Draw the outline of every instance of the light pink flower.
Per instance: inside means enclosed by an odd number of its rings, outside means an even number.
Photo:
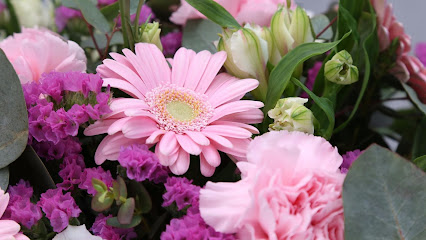
[[[254,23],[258,25],[265,26],[269,26],[271,19],[273,15],[276,11],[279,4],[286,4],[286,0],[219,0],[214,0],[225,8],[232,15],[233,15],[240,24],[249,23]],[[181,5],[177,11],[172,14],[170,20],[176,24],[182,25],[186,24],[187,20],[194,19],[207,18],[190,5],[184,0],[182,0]],[[294,0],[292,0],[292,8],[295,8]]]
[[[5,53],[7,57],[12,64],[19,77],[22,84],[34,81],[37,82],[43,73],[48,73],[52,71],[62,72],[75,71],[82,72],[86,70],[86,58],[83,49],[74,42],[64,40],[58,35],[46,29],[35,29],[23,28],[21,33],[16,33],[0,42],[0,47]]]
[[[25,240],[29,240],[29,238],[19,232],[20,230],[20,225],[14,221],[12,220],[0,220],[0,235],[0,239],[10,239]],[[1,188],[0,190],[0,219],[3,215],[8,205],[9,201],[9,194],[4,192]]]
[[[97,69],[104,81],[104,85],[118,88],[127,93],[134,98],[121,98],[113,99],[110,106],[112,113],[105,115],[103,119],[88,127],[85,131],[86,135],[109,133],[100,144],[95,155],[96,164],[102,164],[106,159],[117,160],[121,146],[127,146],[135,143],[152,145],[157,143],[155,151],[161,164],[169,167],[172,172],[179,175],[187,171],[190,161],[190,155],[200,155],[202,175],[211,176],[221,161],[218,150],[231,155],[237,159],[244,159],[251,135],[259,131],[249,124],[262,122],[263,114],[259,109],[264,105],[260,102],[245,100],[240,100],[245,94],[258,86],[258,81],[254,79],[238,79],[225,73],[217,74],[226,59],[226,52],[219,52],[213,55],[207,51],[203,51],[197,54],[191,50],[180,48],[175,55],[171,69],[166,61],[165,57],[155,45],[140,43],[135,46],[136,54],[127,49],[122,50],[125,56],[115,53],[111,53],[112,59],[105,60]]]
[[[339,167],[342,162],[342,158],[338,153],[325,139],[300,132],[275,131],[267,133],[251,142],[247,155],[248,162],[238,162],[237,166],[242,171],[242,180],[235,183],[216,183],[208,182],[200,194],[200,210],[202,218],[217,231],[225,233],[237,233],[239,239],[268,239],[272,240],[297,239],[329,239],[334,240],[343,239],[343,205],[341,194],[344,175],[340,173]]]

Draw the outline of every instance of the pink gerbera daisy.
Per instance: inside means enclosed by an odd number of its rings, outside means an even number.
[[[92,135],[108,133],[98,147],[95,156],[96,164],[102,164],[106,159],[117,160],[121,146],[127,146],[135,143],[152,145],[157,143],[155,150],[161,164],[169,167],[172,172],[178,175],[183,174],[188,170],[190,162],[190,155],[200,155],[200,165],[201,173],[206,176],[211,176],[221,161],[218,150],[224,152],[238,160],[243,160],[252,135],[258,133],[257,129],[249,124],[262,122],[263,115],[259,108],[264,107],[262,102],[246,100],[240,100],[245,94],[258,86],[258,81],[254,79],[239,79],[225,73],[217,74],[226,59],[226,52],[220,52],[213,55],[207,51],[203,51],[197,54],[193,51],[183,48],[178,50],[170,66],[161,52],[154,44],[138,43],[135,48],[135,54],[127,49],[122,50],[125,56],[115,53],[111,53],[112,59],[105,60],[97,69],[104,81],[104,86],[110,86],[122,90],[134,98],[119,98],[113,99],[110,105],[112,112],[86,129],[85,134]]]

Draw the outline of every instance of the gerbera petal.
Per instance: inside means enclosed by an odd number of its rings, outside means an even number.
[[[223,137],[219,135],[214,133],[204,132],[203,133],[206,137],[210,139],[216,143],[220,145],[228,148],[232,148],[233,147],[232,143],[228,139]]]
[[[219,125],[229,125],[243,128],[249,131],[253,134],[259,134],[259,130],[255,127],[254,126],[239,122],[223,121],[215,121],[212,125],[218,124]]]
[[[210,142],[208,138],[203,134],[199,132],[191,131],[186,131],[185,134],[189,136],[192,140],[202,146],[206,146],[210,144]]]
[[[196,143],[188,136],[180,134],[176,134],[176,138],[180,146],[187,152],[192,155],[198,155],[201,153],[201,149],[199,145]]]
[[[197,55],[191,59],[191,62],[189,68],[192,70],[188,72],[184,85],[184,87],[192,90],[196,90],[195,89],[200,81],[205,71],[211,57],[211,52],[205,50],[200,52]]]
[[[252,134],[251,133],[251,132],[245,129],[233,126],[227,125],[208,125],[203,131],[204,133],[209,132],[207,133],[212,133],[223,136],[227,137],[238,138],[250,138]]]
[[[14,239],[13,236],[13,235],[17,234],[20,230],[20,225],[14,221],[12,220],[0,220],[0,235],[1,237],[10,235],[11,238],[4,238],[7,239]]]
[[[155,131],[149,136],[149,137],[146,141],[147,144],[154,144],[158,142],[159,141],[160,141],[161,136],[165,134],[167,132],[164,130],[160,129]]]
[[[191,60],[196,54],[193,50],[182,48],[180,48],[176,53],[174,59],[172,69],[172,74],[171,79],[172,83],[177,85],[183,87],[188,73],[189,67]]]
[[[203,176],[207,177],[211,177],[214,173],[215,171],[215,167],[211,166],[206,160],[203,154],[201,154],[200,157],[200,170]]]
[[[122,118],[115,121],[114,121],[113,125],[112,123],[108,129],[108,132],[106,132],[110,135],[113,135],[118,132],[121,131],[124,124],[131,119],[133,119],[130,117],[125,117],[127,118]]]
[[[84,131],[84,135],[89,136],[93,136],[95,135],[107,133],[109,128],[117,119],[107,119],[105,120],[97,121],[93,124],[89,125]]]
[[[134,109],[143,109],[145,110],[149,108],[145,101],[139,99],[127,98],[116,98],[112,100],[111,99],[110,108],[111,110],[115,112],[128,110],[129,108]]]
[[[242,98],[246,93],[256,89],[259,83],[258,80],[252,79],[243,79],[231,82],[230,84],[224,84],[220,86],[211,94],[208,89],[206,93],[209,96],[209,100],[212,106],[216,107],[228,102],[238,100]],[[228,77],[232,78],[231,76]]]
[[[109,87],[117,88],[121,90],[126,93],[135,98],[143,99],[144,97],[144,95],[136,88],[133,85],[128,82],[121,79],[115,78],[103,78],[103,86],[106,87],[111,86]]]
[[[164,135],[160,141],[159,145],[159,149],[160,153],[166,156],[167,156],[174,152],[177,147],[178,149],[178,146],[176,138],[176,134],[173,132],[168,131],[165,135]]]
[[[146,117],[131,117],[128,121],[124,122],[122,126],[122,131],[124,135],[128,138],[133,138],[131,139],[146,137],[150,136],[154,131],[158,130],[157,124],[151,119]]]
[[[151,88],[158,86],[162,82],[170,82],[170,78],[171,72],[170,68],[164,56],[157,46],[153,44],[146,44],[140,43],[135,45],[135,51],[137,56],[141,61],[146,72],[149,73],[150,77],[146,79],[141,75],[145,82],[149,80]]]
[[[249,110],[254,109],[258,110],[264,106],[263,102],[257,101],[245,100],[241,100],[239,101],[231,102],[220,106],[215,109],[215,115],[209,120],[209,124],[227,115],[234,114],[232,113],[244,112]]]
[[[263,121],[264,116],[262,111],[258,109],[252,109],[244,112],[236,113],[228,115],[225,116],[220,119],[222,121],[228,121],[245,123],[250,124],[254,124],[259,123]]]
[[[248,147],[248,146],[250,142],[252,140],[248,138],[244,139],[228,138],[228,139],[232,144],[233,147],[229,148],[222,145],[216,144],[218,143],[213,143],[213,146],[217,148],[218,150],[223,152],[234,156],[238,158],[239,159],[244,159],[246,158],[246,154]]]
[[[159,144],[157,144],[155,149],[155,153],[157,156],[159,160],[160,164],[161,164],[164,166],[169,166],[175,163],[179,155],[179,148],[175,148],[174,152],[169,155],[165,155],[161,153],[159,149],[160,149]]]
[[[220,155],[216,149],[212,146],[206,146],[202,148],[202,153],[200,154],[204,157],[208,164],[212,166],[213,167],[217,167],[220,165],[221,161]]]
[[[169,166],[171,172],[177,175],[181,175],[185,173],[189,168],[190,162],[190,157],[189,153],[188,153],[182,149],[179,150],[179,155],[175,163]]]
[[[95,160],[96,164],[101,165],[104,161],[108,159],[110,160],[114,160],[118,159],[118,157],[121,146],[126,146],[131,144],[132,143],[144,143],[143,139],[129,139],[127,138],[120,132],[113,135],[109,135],[104,138],[99,145],[95,153]]]
[[[225,61],[227,56],[226,52],[222,51],[221,51],[211,56],[210,60],[207,65],[203,75],[197,86],[195,90],[201,93],[205,93],[208,88],[209,87],[219,71],[222,67]]]

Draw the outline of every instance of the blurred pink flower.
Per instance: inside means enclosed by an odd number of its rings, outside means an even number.
[[[424,65],[426,65],[426,42],[421,42],[416,45],[416,47],[415,51],[416,55],[423,64]]]
[[[325,139],[300,132],[274,131],[254,139],[249,146],[247,154],[247,162],[238,162],[237,166],[242,171],[242,180],[235,183],[218,183],[208,182],[200,192],[200,210],[202,218],[217,231],[224,233],[237,233],[238,239],[329,239],[334,240],[343,239],[344,228],[343,215],[343,204],[341,196],[342,186],[345,175],[340,173],[339,167],[342,162],[342,158],[338,153]]]
[[[231,155],[237,159],[244,159],[251,135],[258,133],[257,129],[249,124],[262,122],[263,115],[260,109],[264,103],[246,100],[239,101],[245,94],[258,86],[258,81],[254,79],[238,79],[225,73],[217,74],[226,59],[226,52],[219,52],[213,55],[207,51],[203,51],[197,54],[193,51],[183,48],[178,50],[170,68],[164,56],[154,44],[140,43],[135,46],[136,54],[127,49],[122,50],[125,56],[115,53],[111,53],[112,59],[105,60],[97,69],[104,81],[104,85],[118,88],[134,98],[115,98],[111,102],[112,113],[105,115],[103,119],[88,127],[85,131],[86,135],[108,134],[99,145],[95,155],[96,164],[102,164],[106,159],[117,160],[121,146],[127,146],[135,143],[144,144],[157,144],[155,151],[161,164],[169,167],[172,172],[177,175],[184,174],[188,169],[190,162],[190,155],[200,155],[200,166],[202,175],[211,176],[221,161],[218,150]]]
[[[254,23],[258,25],[265,26],[269,26],[271,19],[273,15],[277,9],[279,4],[286,4],[286,0],[218,0],[214,0],[221,5],[232,15],[233,15],[240,24],[247,23]],[[207,18],[190,5],[184,0],[182,0],[181,5],[177,11],[172,14],[170,20],[176,24],[181,25],[185,25],[188,20],[192,19]],[[292,9],[296,6],[293,0],[292,1]]]
[[[30,240],[29,238],[19,232],[20,230],[20,225],[16,222],[12,220],[0,220],[0,239],[7,239],[26,240]],[[0,219],[1,219],[7,207],[9,202],[9,198],[10,198],[8,193],[5,193],[0,187]]]
[[[12,64],[19,77],[22,84],[34,81],[37,83],[43,73],[48,73],[52,71],[63,72],[75,71],[82,72],[86,71],[86,58],[83,49],[76,43],[72,41],[67,41],[63,39],[58,35],[46,29],[39,29],[23,28],[21,33],[16,33],[0,42],[0,47],[5,53],[7,57]]]

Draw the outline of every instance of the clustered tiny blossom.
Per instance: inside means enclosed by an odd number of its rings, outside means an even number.
[[[342,154],[343,161],[340,167],[341,174],[342,173],[346,173],[348,172],[350,167],[353,163],[363,152],[358,149],[357,150],[346,152],[343,156]]]
[[[103,214],[99,214],[96,218],[90,230],[97,236],[99,236],[103,238],[104,239],[112,240],[133,239],[137,237],[136,233],[135,233],[133,228],[116,228],[109,225],[107,225],[106,221],[110,218],[112,218],[112,215],[104,216]]]
[[[87,190],[88,194],[94,195],[98,192],[94,189],[92,182],[92,179],[95,178],[105,183],[107,187],[112,187],[113,179],[111,174],[109,170],[105,171],[102,167],[99,167],[95,168],[85,168],[80,177],[80,184],[77,186],[81,189]]]

